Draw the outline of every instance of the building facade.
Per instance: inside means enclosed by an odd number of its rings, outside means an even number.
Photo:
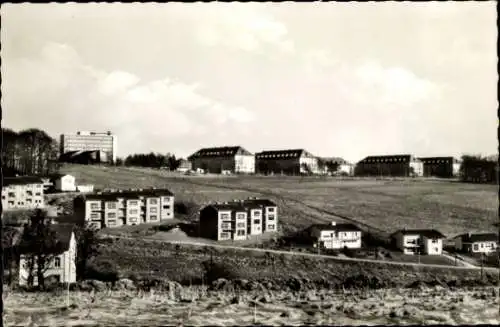
[[[460,251],[472,253],[488,253],[495,252],[498,247],[498,234],[490,233],[486,233],[476,234],[468,233],[466,234],[460,235],[454,238],[455,248]]]
[[[252,235],[259,235],[265,232],[277,232],[278,228],[278,209],[276,204],[270,200],[264,199],[251,198],[244,200],[235,200],[227,202],[210,204],[200,210],[199,229],[201,238],[202,237],[219,241],[230,240],[235,240],[235,241],[248,239]]]
[[[419,158],[423,163],[423,176],[430,177],[442,177],[444,178],[457,177],[459,174],[461,162],[459,159],[452,157],[425,157]]]
[[[255,170],[255,159],[254,155],[242,147],[240,146],[235,146],[231,147],[226,147],[204,148],[199,150],[187,158],[192,163],[192,169],[196,171],[202,171],[206,173],[214,173],[218,174],[223,173],[235,173],[252,174]]]
[[[399,230],[391,235],[391,240],[394,245],[405,254],[414,254],[437,255],[441,255],[443,246],[444,235],[438,231],[432,229],[428,230],[421,229],[423,230]]]
[[[63,157],[68,153],[73,152],[94,152],[99,151],[106,155],[99,159],[103,162],[116,162],[117,146],[117,137],[110,132],[102,133],[80,131],[75,134],[62,134],[60,137],[60,156]]]
[[[192,170],[192,165],[190,161],[185,159],[181,159],[179,163],[179,166],[176,170],[179,172],[187,172]]]
[[[384,156],[369,156],[360,161],[356,164],[355,171],[355,176],[381,176],[404,177],[416,176],[417,177],[423,176],[423,162],[411,155],[386,155]]]
[[[318,158],[307,151],[303,149],[293,149],[291,150],[286,150],[264,151],[255,154],[255,169],[256,173],[268,175],[271,174],[296,175],[307,174],[319,174],[318,163]]]
[[[2,196],[2,207],[4,211],[17,210],[27,210],[45,207],[44,198],[44,184],[41,178],[35,177],[6,177],[3,179]]]
[[[76,190],[76,184],[75,177],[71,175],[67,174],[57,174],[50,177],[51,182],[53,186],[56,191],[67,192],[75,192]]]
[[[309,229],[309,235],[317,246],[328,249],[338,249],[351,248],[357,249],[362,247],[362,231],[355,225],[346,223],[338,224],[335,221],[330,224],[320,224],[312,225]]]
[[[136,225],[144,223],[158,223],[165,220],[170,220],[174,218],[174,196],[168,189],[133,189],[129,190],[124,190],[100,192],[86,195],[76,198],[74,203],[75,213],[80,219],[99,229],[107,227],[114,227],[126,225]]]
[[[77,243],[73,229],[73,224],[54,224],[49,227],[54,232],[58,242],[58,246],[53,249],[47,249],[51,259],[47,265],[44,274],[45,279],[53,278],[59,283],[75,283],[77,278],[76,273]],[[20,248],[19,277],[19,283],[22,287],[28,285],[28,280],[30,273],[30,266],[34,269],[35,273],[32,273],[34,286],[38,285],[38,279],[36,275],[36,263],[30,264],[30,248],[23,246],[23,241],[21,241]]]

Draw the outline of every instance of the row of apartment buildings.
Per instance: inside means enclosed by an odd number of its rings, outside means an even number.
[[[297,175],[304,174],[323,174],[327,172],[326,167],[320,167],[319,161],[323,160],[304,149],[265,151],[253,154],[240,146],[203,148],[188,157],[191,167],[183,166],[184,170],[192,170],[213,173],[273,174]],[[453,157],[418,157],[408,154],[400,155],[368,156],[354,165],[340,158],[333,160],[338,163],[338,171],[347,175],[366,176],[424,176],[451,177],[459,175],[460,161]]]

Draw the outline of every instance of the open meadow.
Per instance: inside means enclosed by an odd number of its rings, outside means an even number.
[[[361,226],[380,233],[388,234],[400,228],[436,228],[449,237],[460,233],[479,231],[497,231],[494,225],[498,220],[498,190],[495,185],[473,184],[466,184],[455,181],[440,180],[398,179],[341,179],[329,177],[233,176],[185,176],[175,173],[151,169],[67,165],[61,171],[74,175],[78,183],[93,183],[96,188],[167,187],[174,193],[177,201],[194,203],[199,206],[214,201],[224,201],[251,196],[267,197],[276,201],[280,208],[280,223],[285,232],[305,227],[313,223],[325,223],[333,220],[357,222]]]
[[[182,288],[167,292],[124,290],[106,290],[98,292],[71,292],[69,300],[70,305],[66,307],[66,294],[8,292],[4,293],[5,306],[3,319],[7,326],[48,326],[63,325],[68,326],[185,325],[235,326],[240,325],[455,325],[491,324],[497,326],[500,322],[498,289],[455,290],[430,288],[417,290],[398,289],[344,293],[328,291],[313,291],[295,294],[271,291],[257,294],[228,292],[210,293],[203,289]]]

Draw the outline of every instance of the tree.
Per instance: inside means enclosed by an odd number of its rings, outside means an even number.
[[[88,263],[93,258],[99,253],[99,241],[97,235],[97,229],[89,225],[84,226],[75,228],[75,236],[77,240],[77,255],[76,268],[77,278],[81,279],[85,277],[85,275]]]
[[[463,182],[484,183],[497,183],[499,174],[498,159],[497,161],[479,156],[464,155],[462,158],[462,162],[460,168],[460,178]]]
[[[337,161],[329,160],[330,161],[326,161],[325,165],[326,165],[328,171],[332,173],[337,172],[340,166],[340,165]]]
[[[25,267],[28,272],[28,286],[32,287],[34,283],[34,277],[37,277],[39,287],[42,289],[45,287],[45,273],[50,266],[57,253],[58,247],[58,241],[54,231],[50,227],[50,223],[46,212],[39,209],[37,209],[31,217],[30,222],[26,224],[23,233],[20,249],[25,263]]]

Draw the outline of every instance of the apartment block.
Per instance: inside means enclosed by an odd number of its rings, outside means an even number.
[[[242,147],[240,146],[235,146],[227,147],[202,148],[187,158],[192,163],[192,169],[196,171],[201,170],[207,173],[244,173],[242,174],[254,173],[255,169],[255,159],[254,155]]]
[[[315,174],[319,173],[318,164],[318,158],[309,152],[303,149],[291,149],[289,150],[277,150],[260,152],[255,154],[255,169],[256,173],[268,175],[269,174],[274,174],[297,175],[310,173]]]
[[[448,178],[458,176],[460,168],[461,162],[459,159],[452,157],[423,157],[419,158],[423,163],[423,175],[429,177],[439,177]]]
[[[168,189],[152,189],[114,190],[90,194],[76,198],[74,203],[75,213],[80,219],[98,228],[113,227],[128,225],[137,225],[143,223],[154,223],[172,219],[174,218],[174,196]]]
[[[277,232],[277,226],[278,210],[276,204],[270,200],[253,198],[244,200],[235,200],[227,202],[216,203],[205,206],[200,212],[200,219],[199,224],[200,232],[200,236],[218,241],[227,240],[244,240],[253,235],[258,235],[264,232]]]
[[[103,153],[104,155],[100,159],[100,161],[109,161],[114,162],[116,161],[117,145],[117,137],[110,132],[100,133],[83,131],[79,131],[75,134],[62,134],[60,137],[60,156],[63,157],[70,152],[73,156],[81,152]]]
[[[24,176],[22,177],[7,177],[3,179],[2,196],[2,207],[4,211],[17,210],[27,210],[39,208],[44,208],[45,205],[44,200],[44,184],[41,178]]]
[[[373,156],[369,156],[358,162],[355,168],[355,176],[387,176],[400,177],[419,176],[423,176],[423,162],[412,155],[407,154],[403,155],[395,155]]]

